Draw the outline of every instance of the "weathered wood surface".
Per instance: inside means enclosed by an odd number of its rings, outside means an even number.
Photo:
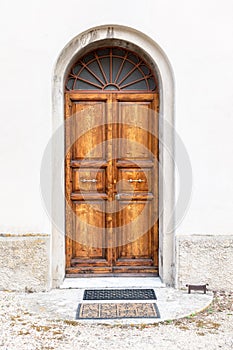
[[[66,139],[66,171],[65,175],[66,197],[66,275],[85,274],[158,274],[158,220],[143,234],[144,228],[153,221],[154,215],[158,213],[158,141],[155,136],[158,132],[158,95],[150,93],[99,93],[68,93],[66,95],[65,119],[72,122],[66,123],[65,135]],[[141,222],[133,224],[138,217],[142,217]]]

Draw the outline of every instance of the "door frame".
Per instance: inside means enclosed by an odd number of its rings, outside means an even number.
[[[174,211],[175,190],[174,183],[174,132],[173,128],[174,124],[174,82],[172,69],[167,57],[157,43],[143,33],[128,27],[117,25],[102,25],[88,30],[78,35],[69,42],[62,51],[57,60],[53,74],[52,95],[52,113],[53,117],[52,124],[53,129],[52,142],[52,168],[51,195],[48,200],[50,209],[52,238],[51,267],[52,287],[59,287],[64,280],[65,272],[65,222],[64,177],[64,83],[70,67],[80,56],[97,47],[107,45],[115,45],[129,48],[146,59],[157,73],[159,80],[160,110],[159,121],[159,156],[161,168],[164,181],[159,183],[159,209],[162,214],[160,217],[159,240],[159,274],[163,282],[169,285],[175,285],[175,244]],[[162,185],[166,182],[166,188]]]

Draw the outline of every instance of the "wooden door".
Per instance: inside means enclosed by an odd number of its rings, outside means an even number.
[[[65,175],[66,191],[66,275],[71,277],[86,274],[120,275],[124,274],[139,275],[158,275],[158,140],[156,136],[158,131],[158,93],[82,93],[66,92],[66,171]]]

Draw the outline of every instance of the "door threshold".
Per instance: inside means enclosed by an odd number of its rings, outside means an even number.
[[[159,277],[119,277],[98,277],[78,278],[80,277],[74,278],[65,278],[59,289],[85,289],[92,288],[90,289],[107,288],[162,288],[166,286]]]

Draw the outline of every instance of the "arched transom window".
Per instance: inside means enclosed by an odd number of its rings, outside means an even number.
[[[99,48],[88,53],[76,62],[71,69],[66,81],[66,91],[79,90],[87,90],[104,91],[108,90],[125,91],[144,91],[155,92],[158,88],[157,78],[147,63],[138,55],[126,49],[117,47],[108,47],[104,48]]]

